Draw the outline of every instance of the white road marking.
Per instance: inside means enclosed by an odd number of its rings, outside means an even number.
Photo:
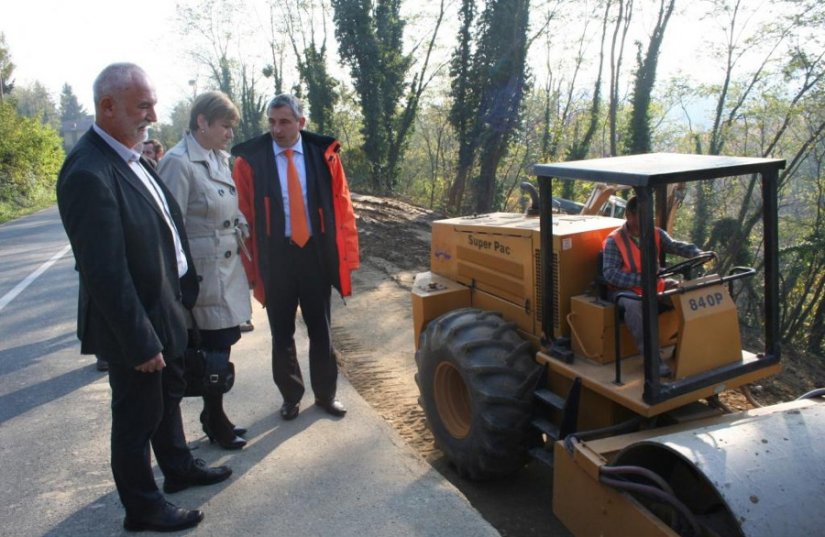
[[[49,268],[67,253],[71,250],[71,246],[68,244],[50,259],[44,263],[0,299],[0,311],[2,311],[10,302]]]

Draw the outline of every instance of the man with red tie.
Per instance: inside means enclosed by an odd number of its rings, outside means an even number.
[[[303,130],[306,122],[301,102],[291,94],[281,94],[272,99],[267,108],[269,132],[239,144],[231,150],[236,159],[233,175],[238,190],[240,207],[250,226],[248,245],[251,259],[244,259],[247,275],[255,297],[266,309],[272,336],[272,364],[273,378],[284,400],[280,412],[283,419],[290,420],[298,416],[300,402],[305,390],[294,339],[296,311],[299,305],[308,332],[311,386],[318,406],[333,416],[342,417],[347,411],[336,398],[337,366],[331,343],[330,316],[331,287],[335,287],[343,298],[351,294],[350,272],[359,267],[359,251],[355,218],[346,178],[339,154],[340,144],[336,139]]]

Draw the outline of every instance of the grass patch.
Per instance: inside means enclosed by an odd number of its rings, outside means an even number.
[[[22,202],[18,201],[0,200],[0,224],[28,215],[49,207],[56,203],[56,196],[52,188],[51,193],[46,193],[33,199],[28,199]]]

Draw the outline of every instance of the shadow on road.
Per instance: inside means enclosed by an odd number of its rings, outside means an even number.
[[[101,374],[95,370],[93,360],[90,365],[78,368],[7,394],[0,396],[0,424],[38,407],[52,402],[72,392],[100,379]],[[0,362],[4,359],[0,354]]]

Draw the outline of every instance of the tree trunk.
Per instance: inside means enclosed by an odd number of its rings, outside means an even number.
[[[599,58],[599,64],[596,79],[594,86],[593,96],[587,130],[581,140],[572,144],[568,152],[567,160],[578,160],[586,158],[589,152],[591,143],[597,129],[600,118],[601,106],[601,90],[604,59],[604,51],[607,32],[609,13],[611,2],[607,1],[605,9],[602,27],[602,37]],[[571,197],[570,194],[563,192],[563,197]],[[569,181],[564,183],[566,189]],[[572,184],[570,188],[572,191]]]
[[[625,42],[632,17],[633,0],[619,0],[619,7],[611,43],[611,64],[609,109],[608,114],[610,155],[615,157],[618,153],[618,135],[617,120],[619,100],[619,83]],[[608,0],[607,10],[613,2]]]
[[[650,104],[657,71],[659,53],[667,25],[672,14],[675,4],[675,0],[661,0],[658,19],[650,40],[644,59],[640,59],[634,87],[628,142],[626,145],[628,154],[641,154],[651,152]]]
[[[479,175],[474,189],[475,195],[475,212],[479,214],[492,212],[496,199],[497,183],[497,173],[498,165],[504,153],[502,136],[498,135],[491,135],[483,145],[479,158]]]

